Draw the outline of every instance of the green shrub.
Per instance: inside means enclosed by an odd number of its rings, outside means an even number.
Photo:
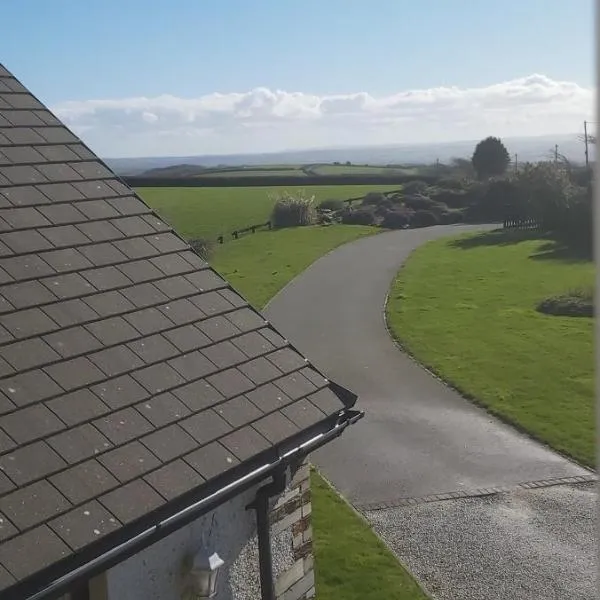
[[[356,225],[373,225],[376,221],[376,216],[373,208],[364,206],[354,209],[351,208],[344,210],[341,216],[342,223]]]
[[[402,193],[406,196],[413,196],[417,194],[423,194],[427,189],[429,185],[425,182],[420,180],[415,180],[407,182],[403,185],[402,189]]]
[[[539,303],[536,308],[540,312],[547,314],[558,316],[594,317],[594,293],[592,287],[589,288],[572,290],[565,294],[548,298]]]
[[[208,262],[210,258],[212,258],[214,251],[214,241],[204,238],[194,239],[189,241],[190,245],[195,252],[204,260]]]
[[[413,215],[410,223],[412,227],[420,228],[421,227],[426,227],[439,224],[439,218],[434,212],[426,210],[416,210]]]
[[[386,197],[383,193],[379,192],[368,192],[364,197],[362,201],[362,205],[379,205],[387,201]]]
[[[274,227],[279,228],[301,226],[309,225],[315,222],[316,214],[314,206],[314,196],[306,196],[302,190],[293,194],[284,192],[274,197],[274,207],[272,213],[271,220]]]
[[[404,201],[404,205],[408,208],[415,210],[432,210],[437,204],[437,202],[426,196],[418,195],[412,196],[405,196]]]
[[[464,190],[466,185],[464,180],[453,178],[443,178],[438,181],[436,185],[440,188],[446,190]]]
[[[381,226],[390,229],[401,229],[409,226],[413,215],[413,210],[402,208],[394,208],[393,210],[389,210],[384,214]]]
[[[339,199],[326,199],[321,202],[318,206],[319,209],[324,210],[330,210],[335,211],[342,210],[346,204],[343,200]]]
[[[438,215],[441,224],[453,224],[460,223],[464,221],[464,209],[448,209],[448,210]]]
[[[430,192],[430,197],[433,201],[445,204],[446,205],[451,208],[465,208],[472,200],[468,190],[457,190],[436,188]]]

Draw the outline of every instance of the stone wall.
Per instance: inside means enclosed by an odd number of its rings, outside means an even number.
[[[291,564],[286,568],[276,573],[275,590],[278,600],[302,600],[313,598],[315,594],[315,584],[311,516],[311,504],[310,471],[306,460],[295,474],[289,487],[276,502],[271,514],[271,533],[273,541],[284,536],[291,542]]]

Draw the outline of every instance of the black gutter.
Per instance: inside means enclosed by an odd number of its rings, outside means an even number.
[[[156,542],[190,522],[202,516],[232,498],[245,491],[279,470],[296,461],[301,460],[315,450],[341,435],[348,426],[354,424],[364,416],[364,411],[348,410],[340,413],[333,427],[323,433],[319,433],[301,444],[277,457],[275,461],[264,464],[243,476],[152,526],[126,541],[54,581],[40,590],[24,595],[18,586],[0,594],[0,600],[50,600],[68,592],[75,583],[82,579],[88,580]]]

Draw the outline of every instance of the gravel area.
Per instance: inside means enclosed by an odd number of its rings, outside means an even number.
[[[597,548],[595,536],[596,502],[596,484],[565,485],[529,490],[521,489],[497,495],[417,504],[365,512],[366,516],[376,531],[436,600],[591,600],[597,597]]]

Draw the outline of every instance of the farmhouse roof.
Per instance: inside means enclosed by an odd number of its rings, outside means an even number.
[[[330,382],[244,300],[74,134],[0,64],[0,598],[23,598],[94,560],[158,522],[227,485],[270,457],[277,457],[346,414],[356,398]]]

